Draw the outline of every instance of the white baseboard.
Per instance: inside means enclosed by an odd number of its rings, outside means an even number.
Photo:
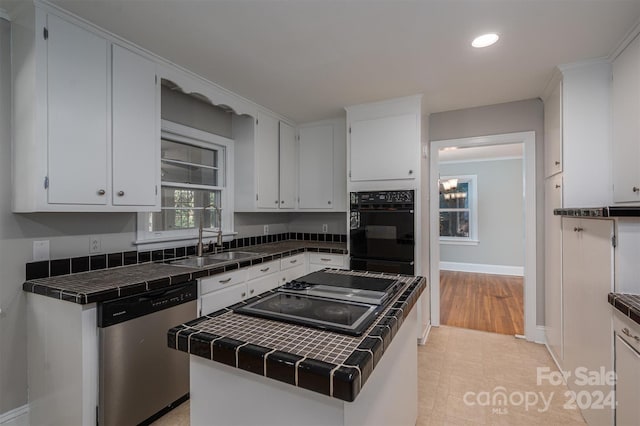
[[[431,329],[431,324],[430,322],[424,330],[421,337],[419,338],[418,339],[418,344],[420,345],[424,345],[426,342]]]
[[[515,276],[524,276],[524,267],[520,266],[495,265],[483,264],[452,262],[440,261],[440,270],[479,273]]]
[[[533,337],[533,342],[546,345],[546,341],[545,326],[539,325],[537,325],[535,331],[535,335],[531,337]]]
[[[1,414],[0,415],[0,425],[5,426],[29,426],[29,408],[28,404],[22,406]]]

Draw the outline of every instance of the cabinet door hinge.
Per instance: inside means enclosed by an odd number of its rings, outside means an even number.
[[[48,189],[49,185],[49,180],[48,176],[45,176],[44,181],[44,189]]]
[[[613,235],[612,238],[612,244],[613,248],[616,248],[617,246],[617,239],[616,235]]]
[[[349,127],[349,131],[348,129],[349,134],[351,134],[351,127]]]
[[[257,118],[256,120],[256,125],[260,124],[259,123],[259,121]]]
[[[256,201],[258,201],[258,194],[256,194]]]
[[[351,175],[351,171],[348,172],[348,176],[350,179]]]
[[[48,30],[45,26],[43,29],[43,36],[44,40],[48,40],[49,35]]]
[[[155,82],[156,86],[158,82],[158,77],[159,76],[155,75]]]
[[[155,195],[158,195],[158,188],[156,184],[155,189]]]

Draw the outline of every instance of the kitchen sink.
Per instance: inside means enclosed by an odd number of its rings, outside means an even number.
[[[242,260],[262,256],[262,253],[234,251],[236,252],[226,252],[201,256],[202,257],[195,256],[177,260],[169,262],[172,265],[190,267],[203,268],[225,262],[236,260]]]
[[[258,257],[264,255],[260,253],[251,252],[233,251],[229,251],[231,252],[226,252],[205,256],[212,259],[228,261],[229,260],[240,260],[247,259],[253,257]]]

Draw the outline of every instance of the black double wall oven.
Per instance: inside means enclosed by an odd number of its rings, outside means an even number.
[[[400,191],[386,191],[352,192],[350,196],[350,268],[356,270],[373,271],[414,275],[415,237],[415,219],[414,190],[402,190]]]

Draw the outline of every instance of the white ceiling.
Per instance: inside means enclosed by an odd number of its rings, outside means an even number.
[[[191,70],[227,88],[298,122],[334,117],[343,113],[343,106],[395,97],[423,93],[425,113],[435,112],[539,97],[551,75],[554,65],[610,55],[640,17],[640,0],[434,0],[412,1],[382,0],[241,0],[229,1],[207,0],[52,0],[58,5],[102,27]],[[488,31],[498,32],[502,37],[497,44],[483,51],[470,47],[472,37]]]

